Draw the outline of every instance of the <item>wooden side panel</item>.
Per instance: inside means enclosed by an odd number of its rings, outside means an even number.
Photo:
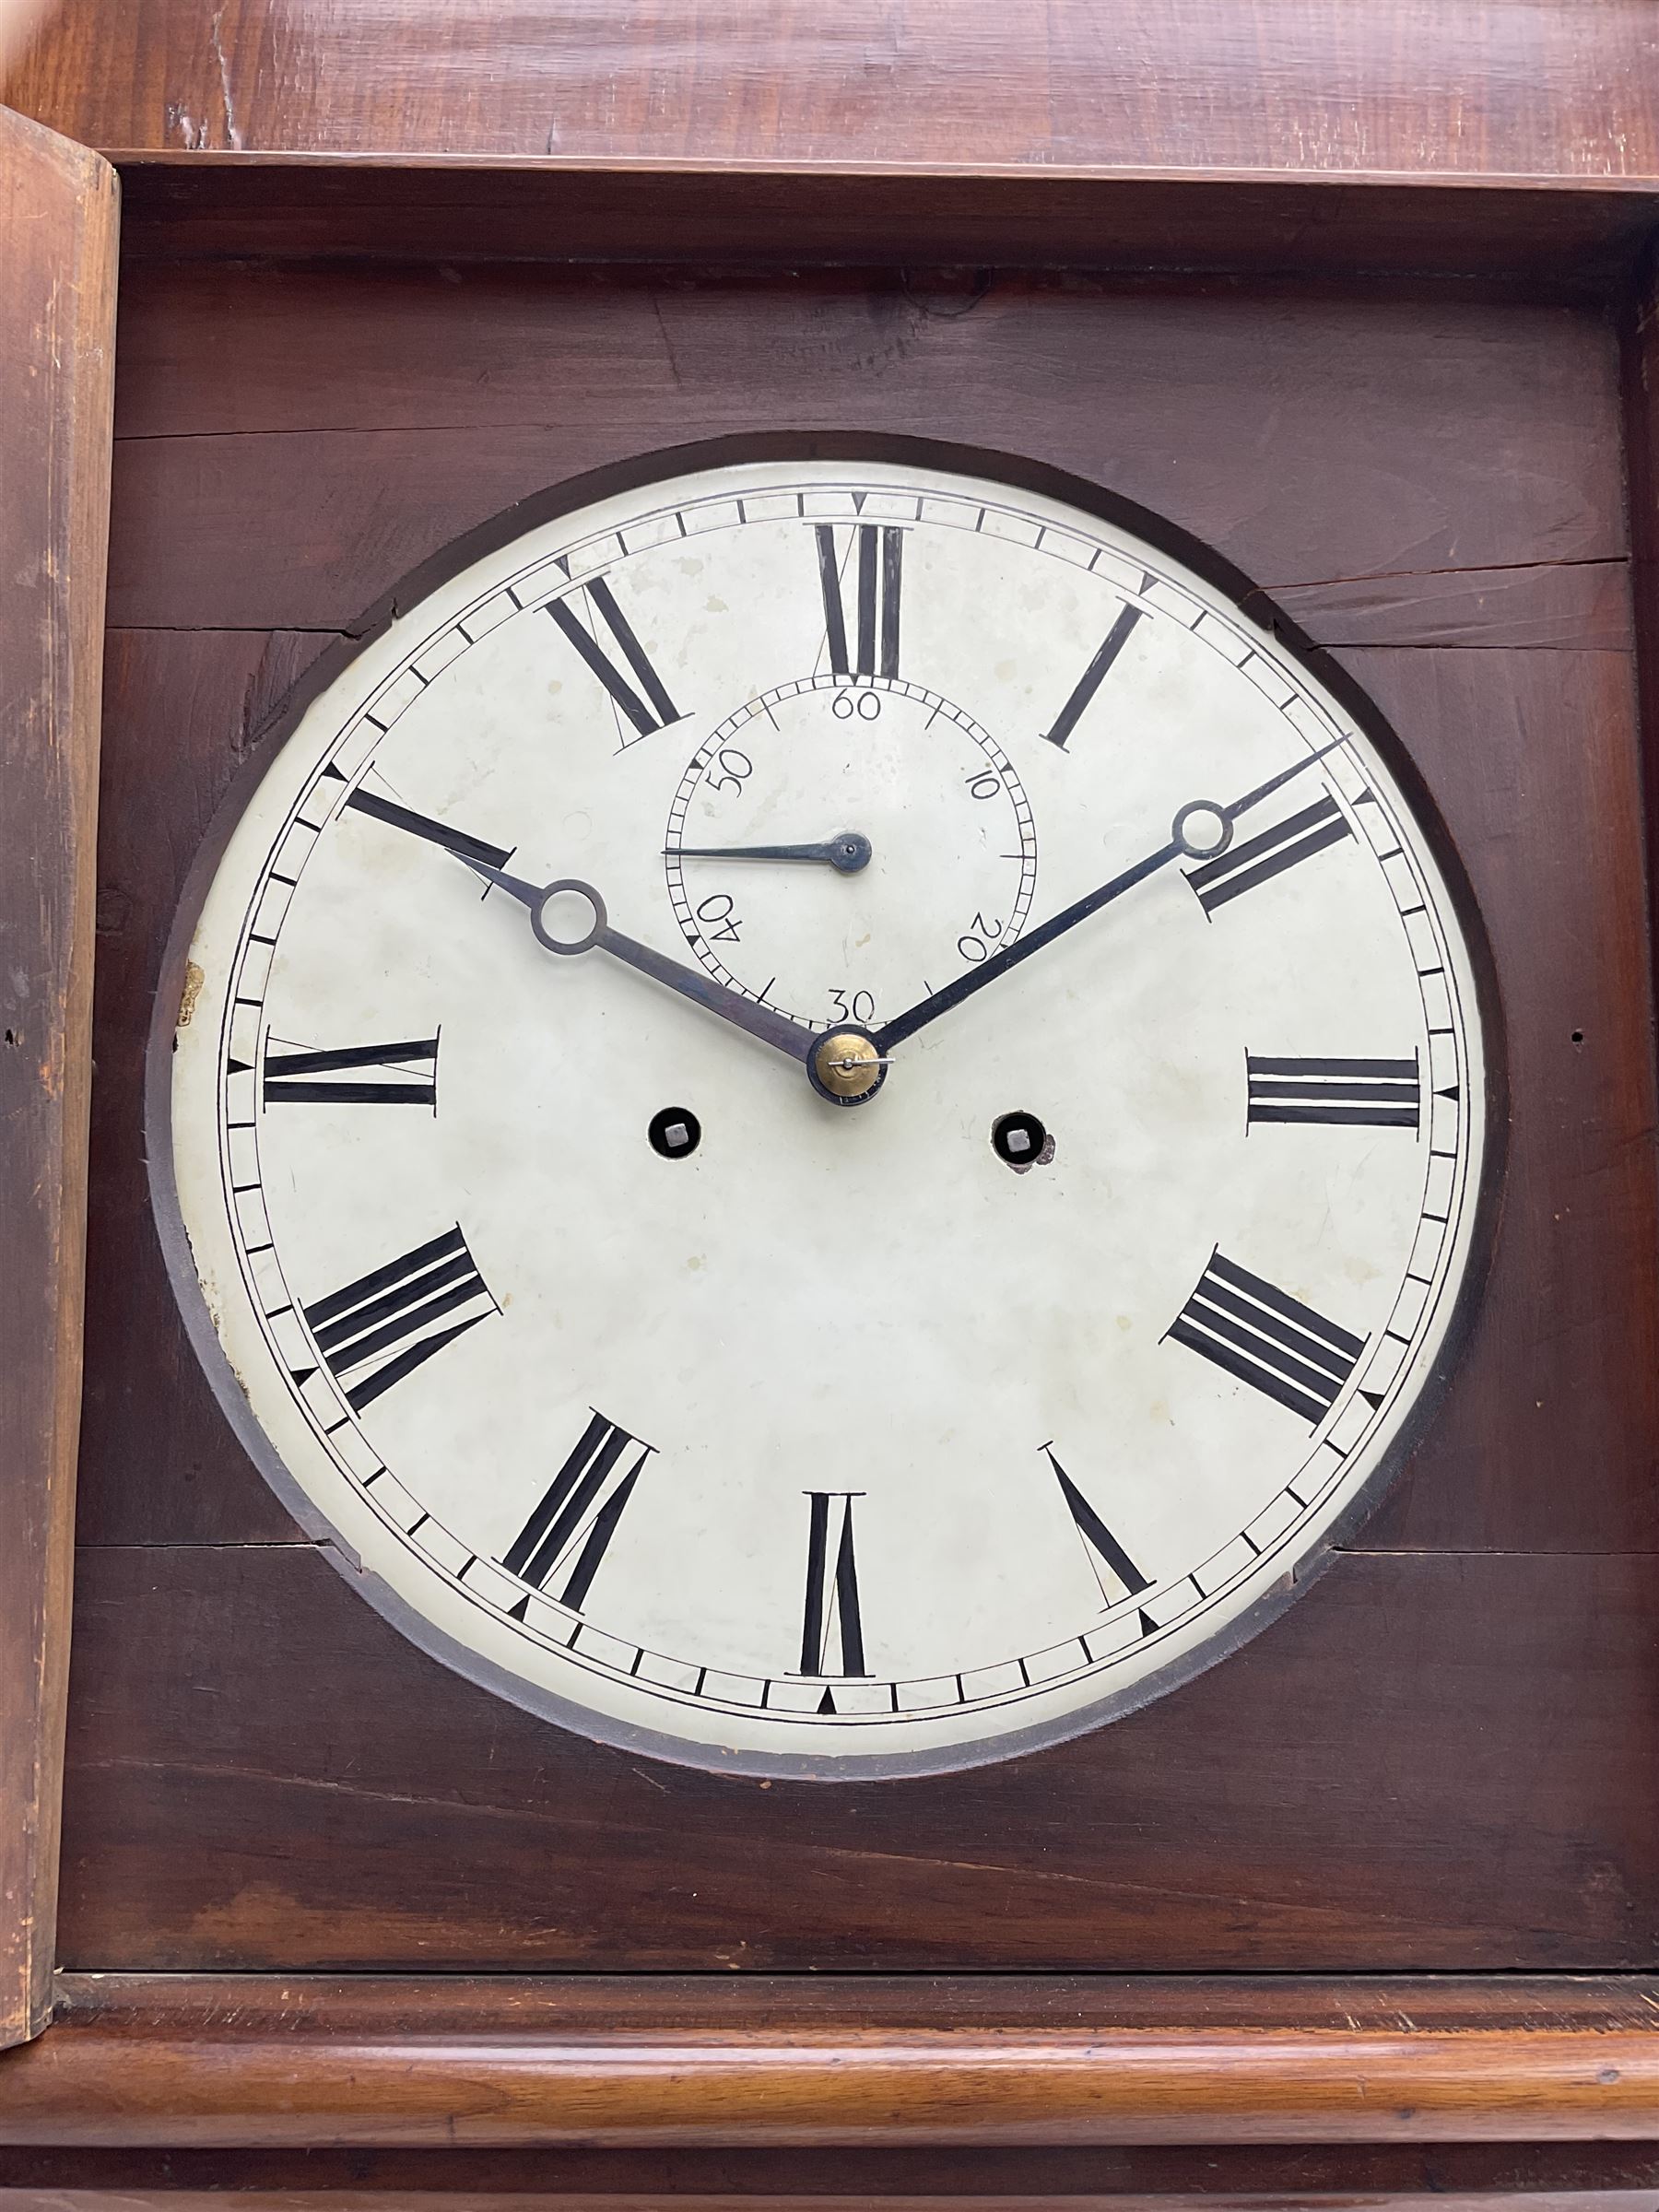
[[[5,1225],[0,1299],[0,2046],[38,2033],[50,2010],[81,1342],[91,999],[96,767],[109,485],[117,213],[114,175],[100,159],[0,109],[0,1217]]]
[[[384,0],[381,6],[297,6],[275,0],[155,0],[113,10],[100,0],[71,0],[10,86],[14,104],[104,149],[262,149],[733,162],[1153,169],[1206,173],[1309,171],[1593,180],[1659,173],[1659,29],[1646,0],[1394,0],[1383,7],[1312,0],[1171,0],[1126,11],[1083,0],[843,0],[831,11],[809,0],[736,7],[715,0],[566,0],[555,10],[528,0]]]

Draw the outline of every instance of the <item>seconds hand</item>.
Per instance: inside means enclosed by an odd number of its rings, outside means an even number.
[[[1234,822],[1241,816],[1347,741],[1338,737],[1225,806],[1199,801],[1182,808],[1176,817],[1171,841],[988,959],[870,1033],[877,1053],[885,1058],[894,1046],[954,1007],[1179,857],[1212,859],[1230,845]],[[1182,823],[1196,813],[1219,819],[1222,832],[1215,841],[1202,844],[1182,835]]]
[[[665,857],[821,863],[845,874],[864,869],[873,854],[870,840],[859,832],[843,832],[830,840],[818,842],[704,848],[685,846],[665,848]]]

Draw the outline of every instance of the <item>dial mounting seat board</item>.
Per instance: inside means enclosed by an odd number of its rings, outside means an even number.
[[[91,1684],[135,1633],[151,1660],[119,1705],[91,1694],[74,1714],[65,1957],[139,1966],[857,1966],[1628,1965],[1638,1957],[1628,1902],[1651,1894],[1641,1687],[1653,1512],[1631,1441],[1659,1430],[1651,1364],[1653,1197],[1638,1139],[1651,1112],[1640,877],[1641,818],[1619,485],[1616,347],[1596,313],[1444,297],[1274,299],[1008,277],[957,320],[929,315],[894,280],[828,274],[779,287],[478,270],[441,288],[422,272],[135,270],[115,503],[104,877],[130,901],[102,947],[93,1278],[79,1635]],[[1400,1495],[1265,1642],[1152,1712],[1003,1771],[837,1793],[716,1781],[636,1763],[561,1735],[554,1776],[544,1729],[421,1662],[353,1601],[241,1459],[180,1341],[143,1207],[134,1116],[147,1002],[183,860],[282,691],[394,577],[492,510],[561,476],[724,428],[739,375],[747,415],[879,428],[900,404],[938,430],[1101,474],[1261,575],[1409,737],[1491,921],[1515,1089],[1507,1215],[1488,1312]],[[1502,1838],[1505,1895],[1441,1837]],[[219,337],[211,376],[175,334],[212,310]],[[158,1370],[176,1378],[142,1433],[124,1418]],[[1586,1665],[1628,1686],[1587,1713],[1574,1686]],[[1540,929],[1539,870],[1578,925]],[[215,1716],[182,1693],[205,1666],[226,1686]],[[893,336],[879,387],[862,370],[872,326]],[[1528,472],[1494,471],[1492,442],[1526,444]],[[457,1861],[479,1869],[463,1896],[432,1886]],[[517,363],[505,387],[476,376],[486,354]],[[259,335],[279,322],[305,344],[275,355]],[[366,371],[346,388],[322,366],[347,354]],[[1192,453],[1173,502],[1162,453]],[[1409,1772],[1410,1787],[1378,1797],[1378,1772]],[[1594,838],[1606,868],[1566,866]],[[1100,1835],[1118,1839],[1102,1889]]]

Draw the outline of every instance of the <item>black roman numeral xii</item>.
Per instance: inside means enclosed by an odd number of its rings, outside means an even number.
[[[903,531],[896,527],[859,524],[852,531],[853,546],[843,571],[838,554],[834,526],[828,524],[814,524],[826,627],[826,642],[831,671],[838,677],[899,677],[900,597]],[[849,580],[853,586],[850,608],[845,594]]]

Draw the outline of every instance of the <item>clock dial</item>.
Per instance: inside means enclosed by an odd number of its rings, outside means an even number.
[[[830,1776],[957,1767],[1077,1731],[1174,1684],[1271,1616],[1372,1489],[1437,1372],[1473,1246],[1487,1089],[1468,927],[1387,759],[1349,705],[1194,567],[1081,505],[972,474],[874,457],[726,462],[571,508],[458,571],[376,636],[305,710],[246,802],[189,917],[185,1011],[158,1045],[171,1124],[156,1167],[187,1310],[232,1413],[269,1476],[407,1633],[503,1694],[604,1738],[706,1764]]]

